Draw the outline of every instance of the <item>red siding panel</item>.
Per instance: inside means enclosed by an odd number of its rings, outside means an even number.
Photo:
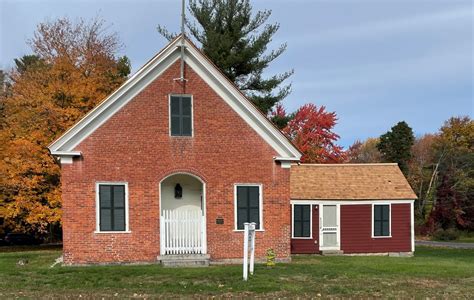
[[[372,238],[372,205],[341,205],[341,249],[346,253],[374,253],[397,252],[411,252],[411,227],[410,204],[391,204],[391,233],[392,237],[384,238]]]
[[[308,254],[319,253],[319,205],[312,205],[312,239],[291,239],[291,254]]]

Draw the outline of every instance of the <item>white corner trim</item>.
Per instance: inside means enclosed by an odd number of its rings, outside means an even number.
[[[180,50],[178,46],[184,37],[179,37],[169,44],[113,93],[55,141],[47,147],[52,151],[71,151],[82,141],[104,123],[168,68],[172,64],[180,58]],[[289,158],[293,161],[298,161],[301,155],[298,149],[263,115],[236,89],[204,55],[185,39],[185,61],[231,108],[235,111],[283,158]]]
[[[414,252],[415,250],[415,237],[414,220],[415,216],[414,215],[414,203],[413,201],[410,205],[410,209],[411,227],[411,252]]]
[[[129,226],[129,199],[128,182],[121,182],[99,181],[95,183],[96,205],[96,227],[94,233],[107,233],[111,234],[120,233],[131,233]],[[100,231],[100,206],[99,189],[100,185],[123,185],[125,188],[125,231]]]
[[[391,203],[385,203],[375,202],[377,203],[372,203],[371,208],[371,237],[375,239],[392,238],[392,210]],[[387,236],[375,236],[374,233],[374,206],[376,205],[382,205],[389,206],[389,235]]]
[[[259,218],[260,228],[255,230],[258,231],[264,231],[263,214],[263,185],[258,183],[238,183],[234,184],[234,232],[241,232],[245,231],[242,229],[238,229],[237,222],[237,187],[242,186],[255,186],[259,187]]]
[[[309,206],[310,210],[310,236],[308,237],[295,237],[294,232],[294,208],[295,204],[293,204],[291,204],[291,238],[294,239],[312,240],[313,238],[313,210],[314,208],[312,204],[296,204],[297,205]]]

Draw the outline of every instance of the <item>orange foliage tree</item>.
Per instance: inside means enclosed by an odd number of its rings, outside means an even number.
[[[312,103],[301,106],[291,117],[283,131],[293,142],[303,154],[301,161],[305,163],[340,163],[346,161],[346,154],[342,147],[336,144],[339,137],[333,130],[337,120],[336,112],[327,112],[324,106],[318,107]],[[279,119],[284,119],[285,114],[280,107],[277,112]]]
[[[9,96],[0,97],[3,116],[0,128],[0,217],[6,230],[18,230],[44,234],[54,225],[59,224],[61,217],[60,179],[59,165],[49,153],[46,147],[50,143],[122,83],[130,72],[130,64],[127,57],[118,57],[117,52],[122,48],[116,33],[106,33],[104,20],[98,19],[73,22],[64,17],[54,21],[39,24],[33,38],[29,42],[34,54],[25,56],[15,60],[16,66],[10,73],[11,84]]]

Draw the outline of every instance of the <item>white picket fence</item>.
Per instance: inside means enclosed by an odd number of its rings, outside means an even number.
[[[201,254],[205,253],[203,239],[204,218],[200,210],[163,210],[160,220],[161,232],[162,254],[174,255],[179,254]]]

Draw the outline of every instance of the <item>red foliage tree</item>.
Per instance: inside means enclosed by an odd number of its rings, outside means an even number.
[[[305,163],[340,163],[344,162],[346,158],[346,154],[342,147],[336,144],[340,136],[332,131],[334,126],[336,125],[337,117],[335,112],[327,112],[324,106],[318,107],[312,103],[304,105],[297,110],[283,131],[293,142],[303,154],[301,161]]]

